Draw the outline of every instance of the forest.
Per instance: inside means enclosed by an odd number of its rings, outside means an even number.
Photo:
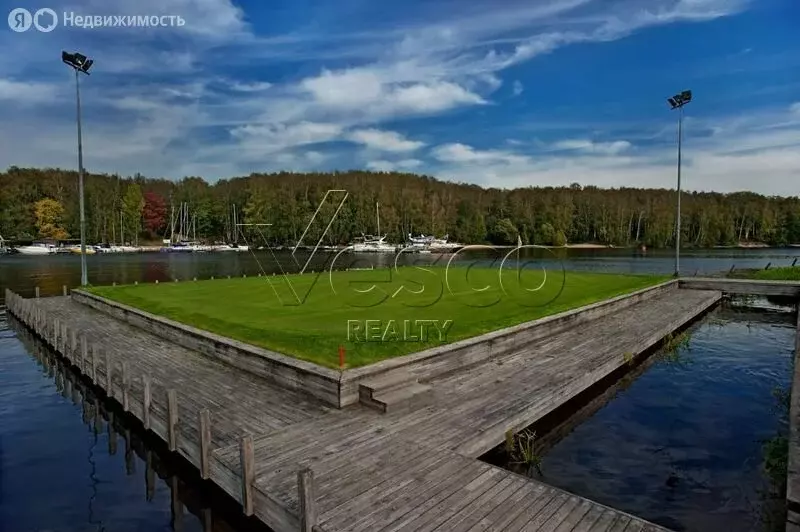
[[[291,173],[253,174],[209,183],[200,177],[187,177],[179,181],[137,175],[130,177],[102,174],[85,175],[85,207],[88,243],[159,241],[170,237],[171,223],[182,203],[188,204],[190,235],[204,241],[231,241],[241,236],[234,230],[234,205],[238,224],[273,224],[269,226],[242,226],[241,238],[263,244],[295,244],[328,190],[345,189],[349,194],[324,239],[325,245],[348,244],[356,235],[377,233],[376,204],[380,205],[380,228],[394,244],[404,242],[408,233],[442,236],[464,243],[516,244],[518,237],[526,244],[561,245],[568,243],[594,243],[621,246],[642,244],[658,248],[674,246],[675,190],[626,188],[602,189],[575,183],[568,187],[534,187],[511,189],[482,188],[476,185],[450,182],[413,174],[356,170],[326,173]],[[686,192],[682,195],[682,247],[731,246],[747,241],[781,245],[800,242],[800,197],[767,197],[747,191],[729,194]],[[72,239],[80,237],[78,179],[76,171],[11,167],[0,175],[0,235],[7,240]],[[317,223],[303,243],[320,235],[344,194],[331,195],[320,212]]]

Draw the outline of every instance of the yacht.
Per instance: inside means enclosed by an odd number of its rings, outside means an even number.
[[[55,254],[57,250],[56,246],[50,244],[38,242],[34,242],[34,243],[28,246],[18,246],[16,249],[18,253],[25,255],[46,255]]]
[[[212,250],[214,251],[231,252],[229,251],[238,252],[242,252],[249,251],[249,246],[232,243],[233,244],[225,244],[214,246]]]
[[[429,236],[421,235],[417,237],[413,237],[409,232],[408,239],[411,248],[415,251],[421,252],[434,250],[439,251],[450,251],[462,248],[462,244],[450,242],[448,240],[449,235],[446,235],[442,238],[437,238],[433,236]]]
[[[431,243],[435,238],[431,236],[426,236],[423,234],[417,237],[413,237],[410,232],[408,235],[408,240],[411,248],[425,248],[429,247]]]
[[[442,239],[433,238],[428,246],[431,248],[440,251],[453,251],[464,247],[463,244],[448,241],[448,236],[450,235],[445,235]]]
[[[394,253],[396,250],[395,246],[385,243],[386,234],[382,237],[378,237],[371,235],[364,235],[351,245],[353,252],[387,253]]]
[[[190,243],[182,242],[176,242],[169,246],[166,250],[170,252],[190,252],[194,251],[193,247]]]

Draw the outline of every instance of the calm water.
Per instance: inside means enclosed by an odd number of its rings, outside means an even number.
[[[786,431],[785,411],[775,394],[790,390],[794,336],[794,314],[722,307],[690,330],[690,343],[669,355],[657,354],[621,382],[604,393],[560,430],[569,433],[554,445],[543,438],[541,472],[546,482],[677,530],[743,532],[783,530],[784,524],[772,529],[770,521],[780,520],[780,505],[768,500],[774,487],[763,472],[764,443]]]
[[[689,349],[681,352],[680,364],[657,361],[614,400],[582,424],[545,456],[543,467],[548,480],[567,489],[667,524],[694,530],[749,530],[758,512],[762,440],[774,436],[780,425],[771,390],[788,384],[792,334],[788,318],[741,319],[726,310],[695,330]],[[0,315],[0,532],[133,530],[242,531],[261,528],[241,516],[239,505],[213,487],[200,481],[194,471],[140,431],[140,427],[99,399],[74,375],[60,367],[52,354],[21,328]],[[87,256],[90,283],[97,284],[124,283],[270,272],[278,270],[269,254],[154,254]],[[0,298],[6,286],[22,294],[32,294],[35,285],[45,294],[60,293],[62,285],[77,286],[80,276],[79,256],[25,257],[0,255]],[[673,267],[670,253],[637,255],[629,250],[572,250],[557,257],[545,253],[548,264],[563,263],[567,269],[669,273]],[[729,270],[734,263],[739,268],[790,264],[800,250],[722,250],[683,257],[685,272],[712,273]],[[370,257],[356,266],[389,264],[393,257]],[[277,256],[289,272],[293,267],[287,253]],[[414,256],[412,260],[433,261],[433,256]],[[311,268],[323,267],[319,260]]]
[[[290,254],[285,252],[227,253],[156,253],[130,254],[111,254],[87,256],[88,277],[91,284],[147,282],[220,276],[279,272],[276,259],[286,271],[299,271]],[[668,250],[647,252],[642,254],[630,249],[602,249],[598,250],[560,249],[553,252],[541,251],[524,255],[523,260],[532,260],[532,267],[563,268],[571,270],[640,273],[672,273],[674,269],[674,255]],[[80,281],[80,257],[76,255],[59,255],[40,257],[13,255],[0,255],[0,299],[8,286],[22,295],[32,294],[35,286],[39,286],[43,295],[60,293],[62,285],[77,286]],[[790,265],[796,258],[800,263],[800,248],[737,250],[711,250],[683,252],[681,262],[682,272],[687,275],[727,272],[733,265],[737,268],[762,268],[771,263],[774,267]],[[355,255],[343,254],[335,262],[336,268],[379,266],[393,265],[394,254]],[[500,261],[509,250],[502,250],[494,254],[486,252],[472,252],[459,254],[456,260],[486,263],[492,260]],[[445,265],[452,255],[417,255],[401,254],[398,264],[408,264],[415,261]],[[309,269],[320,271],[331,257],[319,253],[311,262]],[[298,258],[303,264],[307,258],[303,256]]]
[[[173,457],[161,444],[143,433],[140,425],[94,394],[78,376],[63,365],[54,354],[16,322],[10,323],[0,314],[0,530],[11,532],[44,531],[60,532],[97,531],[238,531],[269,532],[265,528],[242,516],[240,507],[215,487],[202,481],[186,463]]]

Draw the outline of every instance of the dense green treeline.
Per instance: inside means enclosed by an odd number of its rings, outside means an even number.
[[[183,201],[189,205],[188,225],[199,239],[220,241],[234,239],[232,205],[236,205],[238,223],[260,224],[271,223],[272,227],[245,227],[244,237],[263,242],[259,231],[273,243],[295,243],[328,189],[345,189],[349,194],[323,243],[346,244],[360,233],[376,234],[376,203],[380,204],[381,233],[388,233],[390,242],[403,242],[407,233],[449,234],[451,239],[467,243],[490,242],[497,244],[516,244],[518,234],[525,243],[554,244],[589,242],[618,245],[645,244],[652,247],[667,247],[674,243],[675,192],[661,189],[602,189],[577,185],[555,188],[484,189],[475,185],[458,184],[410,174],[352,171],[331,173],[297,174],[293,173],[259,174],[209,183],[195,176],[177,182],[161,179],[90,174],[86,176],[87,239],[91,242],[132,242],[141,238],[158,239],[169,235],[172,206],[177,211]],[[758,241],[776,245],[800,242],[800,198],[766,197],[746,192],[733,194],[687,193],[682,198],[682,238],[686,246],[732,245],[742,241]],[[66,238],[79,235],[77,172],[54,169],[24,169],[13,167],[0,175],[0,234],[7,239]],[[332,194],[305,240],[308,244],[321,233],[342,194]]]

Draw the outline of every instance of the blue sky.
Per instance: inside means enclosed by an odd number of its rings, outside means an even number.
[[[686,88],[694,91],[694,100],[685,110],[684,186],[691,190],[752,190],[767,194],[798,195],[800,186],[800,4],[793,0],[595,0],[509,1],[441,0],[370,1],[92,0],[39,3],[0,0],[5,13],[16,7],[89,15],[178,15],[187,22],[183,27],[136,28],[128,27],[82,28],[58,26],[51,32],[0,30],[0,165],[75,167],[74,86],[70,71],[60,63],[60,50],[78,50],[97,60],[91,76],[83,78],[85,165],[90,171],[178,178],[196,174],[211,180],[259,171],[352,169],[407,170],[450,180],[500,187],[568,185],[675,187],[676,116],[664,99]]]

